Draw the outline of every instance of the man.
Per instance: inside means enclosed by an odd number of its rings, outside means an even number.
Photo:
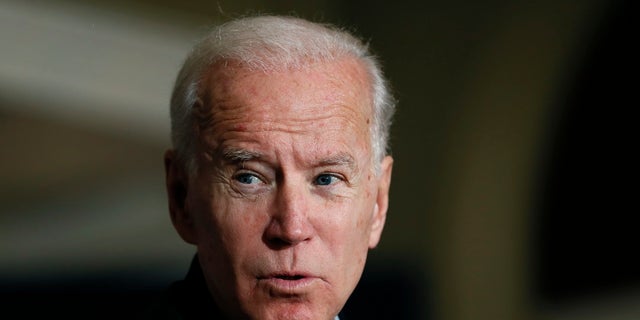
[[[167,303],[174,314],[184,319],[200,317],[239,319],[336,319],[361,277],[368,251],[378,244],[385,221],[393,159],[386,154],[389,127],[395,105],[378,64],[361,41],[341,30],[291,17],[262,16],[239,19],[217,27],[192,50],[178,75],[171,101],[172,133],[174,148],[165,153],[166,181],[172,223],[183,240],[197,247],[197,253],[186,279],[173,285]]]

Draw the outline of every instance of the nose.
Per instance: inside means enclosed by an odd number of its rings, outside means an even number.
[[[279,186],[271,219],[264,235],[265,240],[270,247],[274,249],[280,249],[297,245],[303,242],[310,240],[313,236],[315,231],[309,217],[309,210],[311,207],[311,195],[309,190],[302,185],[294,185],[290,183],[286,183]]]

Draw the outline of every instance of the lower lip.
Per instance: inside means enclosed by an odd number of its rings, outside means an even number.
[[[305,277],[298,279],[286,279],[273,277],[259,279],[259,281],[269,289],[269,291],[275,294],[294,295],[303,293],[313,285],[317,278],[311,277]]]

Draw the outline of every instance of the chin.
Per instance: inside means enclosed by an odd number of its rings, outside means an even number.
[[[264,306],[261,310],[253,310],[255,316],[250,319],[261,320],[332,320],[335,315],[329,315],[327,311],[318,310],[309,304],[309,302],[289,301],[270,303],[268,306]]]

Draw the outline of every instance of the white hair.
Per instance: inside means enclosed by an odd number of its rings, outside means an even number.
[[[243,68],[259,71],[267,71],[286,68],[301,68],[310,63],[316,62],[333,61],[341,58],[352,57],[363,64],[369,75],[373,101],[373,120],[370,126],[371,143],[374,169],[378,172],[382,160],[389,150],[389,132],[395,104],[377,59],[370,53],[367,45],[349,33],[330,25],[316,23],[294,17],[274,16],[258,16],[243,18],[231,21],[216,27],[195,46],[187,57],[177,77],[171,99],[172,142],[178,156],[191,172],[196,171],[195,156],[196,138],[193,131],[195,118],[192,111],[201,93],[200,83],[204,76],[217,61],[235,61],[240,63]]]

